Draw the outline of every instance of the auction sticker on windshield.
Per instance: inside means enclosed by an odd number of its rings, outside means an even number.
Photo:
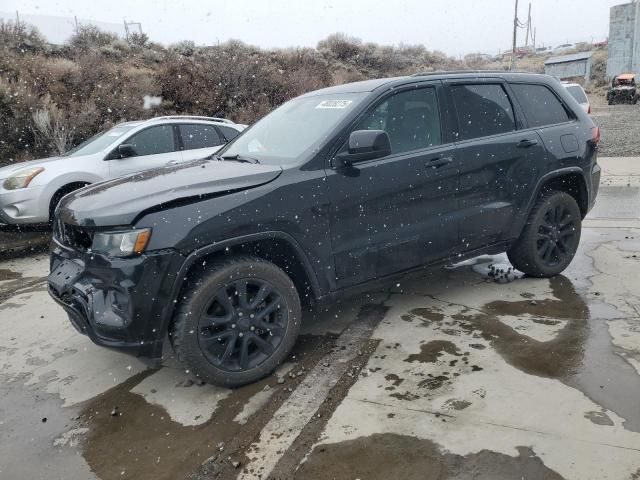
[[[316,109],[344,109],[348,107],[352,102],[351,100],[325,100],[316,106]]]

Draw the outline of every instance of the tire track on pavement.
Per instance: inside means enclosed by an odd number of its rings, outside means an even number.
[[[340,398],[330,398],[334,388],[343,378],[352,379],[346,381],[340,392],[343,397],[358,377],[360,368],[367,362],[363,352],[368,354],[372,351],[370,338],[375,328],[385,315],[388,309],[384,304],[386,300],[376,304],[367,304],[362,307],[357,318],[336,340],[334,349],[320,360],[303,381],[281,406],[262,430],[259,438],[250,445],[246,452],[246,456],[251,459],[238,476],[238,480],[251,480],[269,477],[277,471],[278,478],[287,478],[292,476],[299,462],[307,452],[302,447],[309,443],[313,443],[320,433],[324,422],[311,423],[323,416],[327,418],[339,403]],[[332,408],[328,412],[324,411],[318,416],[320,410],[328,399]]]

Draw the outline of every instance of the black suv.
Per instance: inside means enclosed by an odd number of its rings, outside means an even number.
[[[581,232],[581,222],[595,201],[601,172],[596,160],[599,130],[558,80],[544,75],[485,72],[431,74],[353,83],[311,92],[286,103],[249,128],[215,156],[191,163],[147,171],[85,188],[65,197],[56,212],[48,289],[79,330],[100,345],[127,350],[144,357],[160,359],[167,336],[180,359],[205,381],[233,387],[268,375],[288,355],[300,330],[301,305],[327,301],[419,268],[485,254],[507,253],[514,267],[533,277],[551,277],[563,271],[575,255]]]

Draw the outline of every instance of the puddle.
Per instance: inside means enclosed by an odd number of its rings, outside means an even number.
[[[511,365],[528,374],[557,379],[569,386],[579,389],[592,400],[625,419],[624,428],[640,433],[640,413],[637,400],[640,396],[640,379],[633,367],[616,354],[604,319],[592,318],[589,308],[582,296],[577,293],[570,280],[563,276],[558,276],[549,280],[553,297],[536,301],[527,299],[511,302],[499,300],[491,302],[482,307],[482,313],[460,313],[452,316],[468,334],[480,330],[483,338],[490,341],[493,348]],[[549,328],[555,329],[556,335],[545,341],[538,340],[520,332],[500,320],[501,317],[521,318],[526,317],[537,319],[543,323],[562,321]]]
[[[170,479],[183,478],[192,473],[206,461],[218,457],[226,459],[230,456],[236,458],[239,445],[248,445],[278,407],[287,398],[289,388],[294,387],[299,380],[290,380],[283,385],[279,385],[277,377],[273,375],[253,384],[233,390],[227,397],[217,399],[218,407],[208,421],[195,425],[184,425],[173,420],[163,407],[147,402],[143,396],[131,392],[155,372],[147,370],[89,401],[80,416],[82,427],[90,428],[84,443],[83,454],[92,471],[102,480],[115,479]],[[321,349],[317,348],[323,341],[323,337],[302,336],[292,354],[298,365],[315,364]],[[249,414],[245,410],[247,403],[268,386],[273,391],[269,403],[260,410]],[[194,383],[186,390],[208,388]]]
[[[22,274],[19,273],[12,270],[6,269],[0,269],[0,282],[15,280],[18,280],[22,278]]]
[[[467,408],[473,404],[469,401],[456,399],[450,399],[445,402],[443,406],[446,409],[451,409],[459,411],[463,410]]]
[[[418,308],[414,309],[408,314],[401,317],[404,321],[411,322],[415,319],[422,321],[426,326],[432,322],[440,322],[445,319],[445,315],[439,311],[438,307],[432,307],[428,308]]]
[[[370,480],[386,480],[393,478],[408,480],[437,480],[454,479],[499,480],[528,479],[562,480],[561,476],[544,465],[543,461],[529,448],[522,446],[516,447],[517,455],[512,456],[485,450],[464,456],[444,452],[433,442],[408,436],[393,434],[377,434],[370,436],[333,444],[322,444],[315,447],[297,472],[295,479],[322,479],[351,480],[359,478]]]
[[[591,411],[584,413],[584,417],[588,419],[593,423],[599,425],[614,426],[614,423],[608,415],[604,412]]]
[[[414,362],[429,363],[434,363],[445,353],[456,356],[462,356],[462,353],[454,343],[442,340],[437,340],[420,345],[421,350],[419,354],[412,354],[403,361],[410,363]]]

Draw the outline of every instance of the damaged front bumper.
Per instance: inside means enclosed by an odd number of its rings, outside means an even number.
[[[167,300],[172,294],[177,274],[184,259],[177,251],[171,249],[149,252],[133,258],[113,258],[89,252],[82,252],[71,249],[54,240],[51,249],[51,272],[48,278],[48,290],[51,296],[67,313],[71,322],[78,331],[89,336],[94,343],[102,346],[116,348],[140,356],[156,359],[161,356],[168,321]]]

